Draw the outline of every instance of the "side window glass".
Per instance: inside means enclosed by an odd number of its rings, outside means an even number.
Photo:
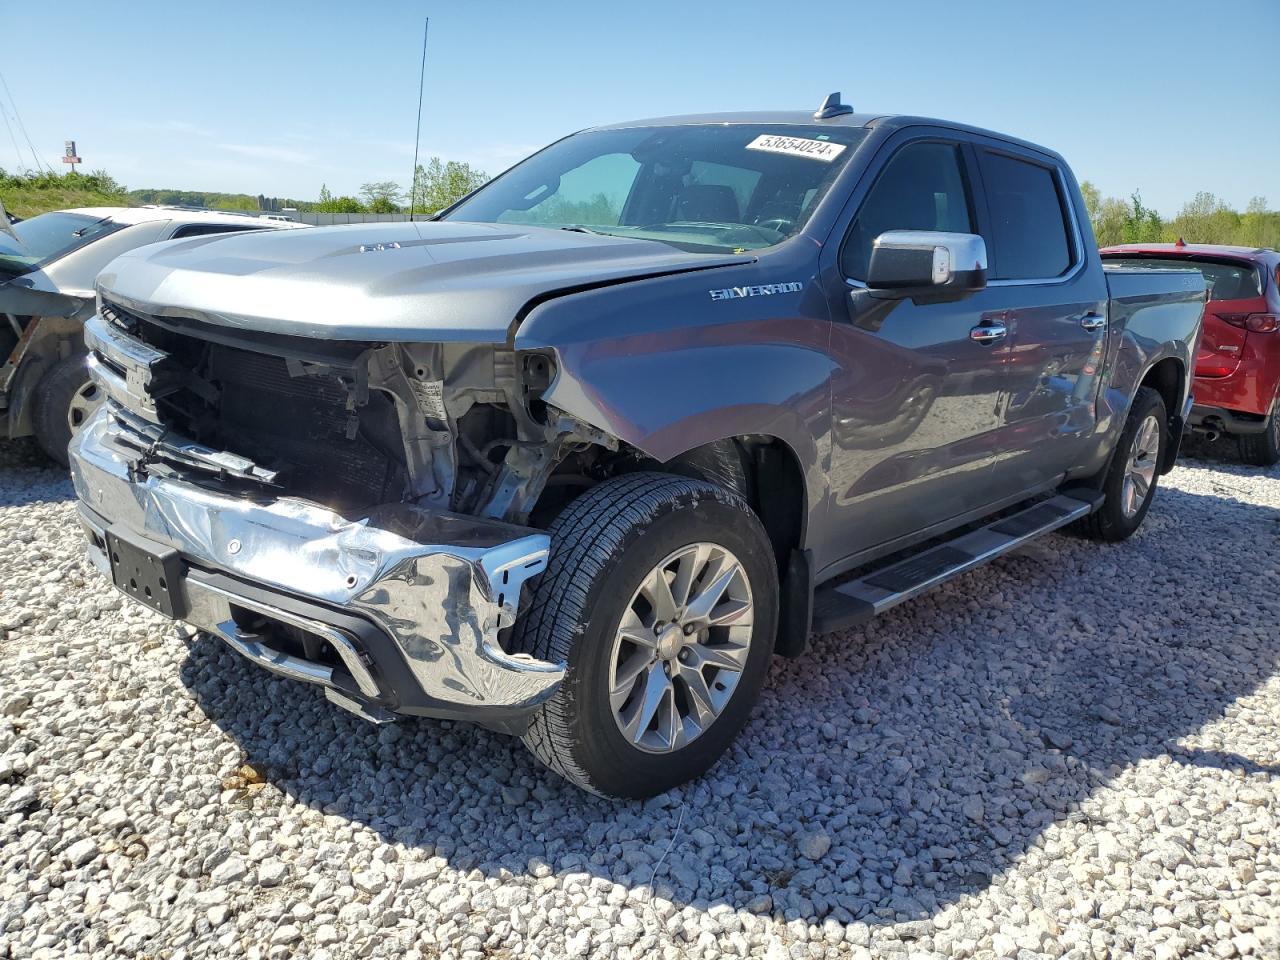
[[[980,161],[984,186],[991,218],[994,268],[992,279],[1046,279],[1059,276],[1071,266],[1072,255],[1063,202],[1054,172],[1048,167],[1007,156],[982,151]]]
[[[216,234],[250,231],[261,228],[246,226],[236,226],[212,224],[190,224],[179,227],[173,234],[171,239],[177,239]]]
[[[842,255],[842,265],[845,275],[860,280],[865,279],[873,242],[880,234],[892,230],[920,230],[974,233],[970,199],[962,169],[960,152],[957,145],[937,142],[918,142],[902,147],[887,163],[864,200],[851,227]]]

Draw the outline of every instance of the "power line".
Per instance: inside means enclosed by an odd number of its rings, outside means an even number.
[[[0,83],[4,88],[10,102],[15,118],[36,163],[37,172],[41,169],[41,161],[38,153],[31,140],[23,122],[15,99],[12,94],[2,72],[0,74]],[[51,174],[53,168],[45,164]]]
[[[11,124],[8,118],[8,111],[5,109],[3,101],[0,101],[0,117],[3,117],[8,132],[15,152],[15,157],[20,169],[22,164],[21,150]]]
[[[414,208],[416,200],[416,192],[419,151],[421,118],[423,98],[424,94],[426,54],[429,24],[429,18],[424,18],[424,33],[420,74],[420,84],[416,126],[415,131],[415,144],[413,170],[411,179],[410,216],[410,222],[414,219]]]

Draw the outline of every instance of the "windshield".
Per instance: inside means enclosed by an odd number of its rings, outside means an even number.
[[[41,267],[81,246],[117,230],[123,226],[108,219],[77,213],[56,212],[44,214],[13,224],[12,228],[18,239],[0,231],[0,276],[7,278],[24,274]]]
[[[1209,290],[1209,300],[1229,300],[1255,298],[1261,294],[1260,275],[1257,269],[1251,264],[1239,261],[1194,259],[1190,257],[1128,256],[1104,256],[1105,263],[1132,268],[1199,270]]]
[[[519,164],[447,214],[445,220],[544,226],[663,241],[694,252],[739,252],[772,246],[799,231],[867,132],[859,128],[766,124],[713,124],[589,131],[568,137]]]

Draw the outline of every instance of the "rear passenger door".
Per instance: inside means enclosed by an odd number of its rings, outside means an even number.
[[[1079,222],[1084,213],[1074,207],[1075,188],[1055,158],[1000,141],[974,144],[987,217],[986,238],[990,265],[988,287],[1009,331],[1006,382],[997,435],[993,486],[1002,491],[1031,491],[1055,484],[1086,460],[1096,419],[1096,402],[1106,334],[1106,282]]]

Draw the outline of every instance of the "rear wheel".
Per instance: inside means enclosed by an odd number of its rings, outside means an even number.
[[[1237,435],[1237,443],[1240,456],[1245,463],[1256,466],[1271,466],[1280,461],[1280,401],[1272,404],[1272,411],[1267,418],[1264,429],[1261,433]]]
[[[534,754],[556,772],[592,792],[613,797],[648,797],[705,773],[728,747],[746,721],[757,698],[773,650],[777,616],[777,577],[772,548],[759,520],[740,497],[711,483],[663,474],[643,473],[620,477],[597,486],[572,503],[551,526],[552,558],[517,629],[516,647],[542,659],[568,662],[566,678],[554,697],[543,706],[523,739]]]
[[[1155,389],[1143,387],[1138,390],[1103,483],[1104,500],[1101,507],[1082,522],[1082,532],[1094,539],[1109,542],[1118,542],[1131,536],[1141,524],[1151,504],[1158,482],[1159,469],[1168,441],[1168,417],[1162,397]]]
[[[89,377],[86,358],[82,355],[65,358],[57,362],[45,373],[36,386],[33,399],[32,418],[33,432],[37,441],[46,454],[64,466],[68,465],[68,445],[73,436],[102,402],[101,391]]]

